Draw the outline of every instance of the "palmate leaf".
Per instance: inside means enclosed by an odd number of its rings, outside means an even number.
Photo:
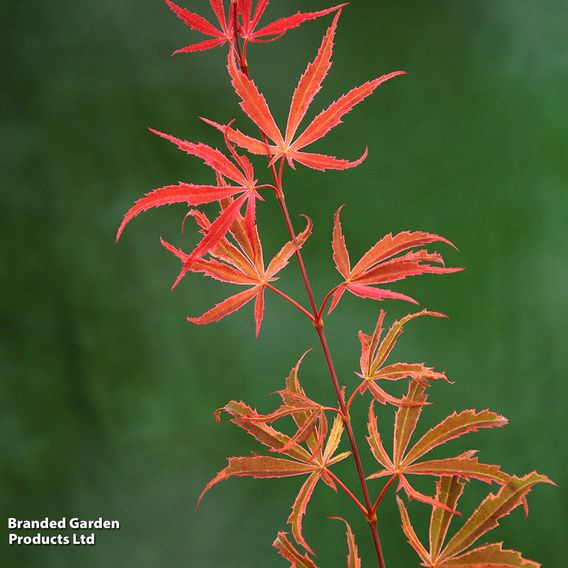
[[[359,297],[378,300],[395,299],[418,303],[415,299],[400,293],[380,288],[374,288],[374,285],[396,282],[411,276],[426,274],[446,274],[461,271],[463,268],[446,268],[441,255],[429,252],[421,247],[436,242],[441,242],[456,248],[451,242],[440,236],[431,233],[406,231],[396,235],[388,234],[367,251],[351,270],[340,218],[340,208],[335,215],[332,244],[334,262],[344,281],[335,289],[328,313],[333,312],[346,290]]]
[[[182,262],[182,269],[174,285],[178,283],[187,271],[200,273],[216,279],[234,284],[249,286],[247,290],[238,293],[224,300],[200,316],[186,318],[189,322],[199,325],[206,325],[219,321],[255,300],[254,314],[256,325],[256,337],[260,332],[264,311],[264,297],[267,284],[277,280],[277,274],[286,267],[290,259],[303,245],[312,233],[312,221],[306,216],[306,228],[293,239],[285,244],[265,269],[262,261],[263,255],[262,246],[255,227],[247,232],[246,221],[239,213],[242,197],[228,204],[216,221],[211,224],[202,212],[199,216],[204,236],[200,245],[189,255],[162,240],[164,246]],[[237,246],[229,242],[226,236],[229,231],[233,237]],[[212,258],[208,259],[201,257],[207,253]]]
[[[465,487],[456,476],[444,477],[439,480],[437,485],[436,500],[443,504],[445,509],[433,508],[430,523],[429,551],[423,546],[414,529],[403,501],[397,497],[402,523],[402,527],[410,545],[414,548],[426,567],[434,568],[538,568],[540,564],[525,559],[516,551],[504,550],[501,543],[489,544],[464,552],[486,533],[497,526],[500,519],[525,502],[526,496],[533,486],[542,482],[551,483],[547,477],[534,472],[523,477],[512,476],[500,489],[497,494],[491,494],[485,498],[477,509],[464,523],[455,535],[444,545],[449,526],[454,516],[447,509],[455,509]]]
[[[218,185],[198,185],[183,183],[158,188],[137,201],[126,213],[115,237],[118,240],[129,222],[141,213],[155,207],[174,204],[183,204],[191,206],[202,205],[218,201],[223,205],[217,219],[208,225],[206,230],[202,231],[204,236],[191,253],[187,254],[181,271],[173,286],[175,287],[194,263],[216,247],[239,218],[240,209],[246,208],[246,226],[253,239],[255,220],[256,200],[261,198],[258,192],[257,181],[254,177],[254,170],[248,158],[238,155],[227,140],[227,145],[233,157],[234,162],[217,149],[202,143],[192,143],[154,130],[150,131],[175,144],[183,151],[199,158],[216,173]],[[254,249],[247,250],[254,261],[258,260],[254,253],[255,242],[249,241]],[[225,178],[232,180],[238,185],[227,184]]]
[[[408,479],[412,475],[425,475],[439,477],[456,476],[466,479],[475,479],[488,483],[506,484],[511,478],[496,465],[480,463],[475,456],[476,451],[469,451],[455,457],[422,461],[417,461],[433,449],[449,441],[482,428],[500,427],[508,423],[505,418],[487,410],[479,412],[471,410],[453,414],[432,428],[408,450],[409,444],[427,399],[425,381],[411,380],[403,405],[397,409],[393,438],[393,453],[391,459],[381,441],[372,405],[369,413],[368,434],[368,441],[373,454],[383,469],[369,476],[369,479],[387,477],[399,478],[399,489],[404,490],[408,497],[437,507],[453,510],[435,498],[421,493],[413,488]]]
[[[292,417],[297,428],[297,431],[284,446],[270,450],[281,452],[301,443],[305,443],[311,452],[310,457],[321,463],[325,462],[334,463],[335,458],[332,458],[338,447],[343,429],[341,423],[336,420],[328,437],[328,423],[325,410],[335,410],[323,406],[308,397],[300,384],[298,372],[307,351],[297,363],[286,380],[286,388],[276,393],[283,399],[281,406],[269,414],[259,414],[249,417],[248,420],[270,424],[287,417]],[[325,473],[321,479],[335,490],[335,482]],[[328,441],[324,449],[324,442],[327,436]]]
[[[252,0],[237,0],[237,10],[239,21],[237,28],[239,36],[247,42],[261,42],[274,41],[290,30],[299,26],[305,22],[316,19],[335,12],[342,8],[345,4],[313,12],[297,13],[291,16],[281,18],[258,29],[260,21],[268,5],[268,0],[258,0],[253,11]],[[232,43],[234,39],[234,21],[233,2],[230,3],[231,7],[226,14],[223,4],[223,0],[209,0],[217,22],[213,24],[203,17],[179,6],[170,0],[164,0],[170,8],[189,28],[212,38],[175,50],[174,55],[181,53],[190,53],[207,50],[228,43]]]
[[[245,113],[272,143],[268,144],[245,135],[229,126],[224,126],[208,121],[214,126],[224,131],[229,140],[255,154],[268,155],[274,160],[285,158],[292,167],[296,161],[317,170],[336,169],[345,169],[359,165],[366,155],[366,150],[361,158],[352,162],[321,154],[304,152],[303,148],[322,138],[332,129],[341,123],[342,117],[375,91],[380,84],[404,72],[398,71],[384,75],[353,89],[332,104],[313,119],[300,135],[296,136],[299,127],[330,68],[335,34],[341,10],[338,6],[333,22],[325,34],[315,59],[307,67],[300,79],[292,98],[285,135],[279,129],[265,99],[253,81],[238,67],[233,50],[229,54],[228,69],[234,89],[241,100],[240,105]]]
[[[363,381],[357,389],[362,395],[367,389],[379,403],[384,404],[388,403],[398,406],[408,403],[401,399],[397,398],[389,394],[378,385],[378,381],[396,381],[407,378],[425,383],[429,381],[443,379],[448,381],[444,372],[437,372],[421,363],[395,363],[388,365],[384,365],[395,346],[398,339],[403,332],[405,324],[418,317],[427,316],[442,318],[447,316],[440,313],[426,310],[408,315],[394,322],[383,338],[383,328],[386,312],[381,310],[373,332],[370,336],[360,331],[359,338],[361,344],[360,373],[356,373]],[[343,267],[348,265],[342,262]]]
[[[323,407],[312,401],[306,396],[299,382],[298,371],[302,358],[294,368],[286,381],[286,388],[279,393],[283,402],[280,408],[270,414],[261,414],[242,402],[232,401],[216,413],[219,418],[221,412],[225,412],[232,416],[231,421],[266,446],[273,452],[284,454],[285,458],[254,455],[250,457],[230,457],[228,466],[219,472],[205,487],[197,504],[212,487],[229,478],[246,476],[260,478],[271,478],[297,476],[307,476],[298,493],[288,519],[295,541],[307,550],[312,552],[303,534],[302,526],[307,507],[315,488],[320,480],[335,489],[335,484],[328,473],[330,467],[348,457],[350,452],[337,453],[344,427],[342,418],[337,413],[328,436],[327,420]],[[274,428],[271,423],[291,416],[298,428],[297,435],[289,436]],[[319,419],[320,426],[316,427],[316,420],[311,420],[313,415]]]

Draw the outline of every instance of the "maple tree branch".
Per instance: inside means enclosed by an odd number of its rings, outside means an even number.
[[[368,514],[366,509],[352,492],[342,481],[337,475],[330,470],[326,469],[326,473],[339,485],[361,511],[364,515]]]
[[[332,247],[334,265],[345,280],[328,292],[318,310],[300,248],[312,233],[312,220],[297,237],[285,200],[283,178],[287,163],[294,170],[294,160],[315,170],[346,169],[359,165],[367,155],[367,151],[355,162],[301,150],[326,135],[355,106],[372,94],[381,83],[406,72],[393,71],[352,89],[316,116],[300,136],[295,135],[330,68],[338,21],[344,4],[313,12],[300,12],[256,29],[269,0],[258,0],[253,14],[253,0],[209,0],[219,26],[167,0],[169,7],[191,28],[213,38],[184,47],[174,53],[202,51],[230,42],[228,70],[242,109],[259,128],[263,142],[231,128],[232,121],[224,125],[203,119],[223,132],[230,155],[203,143],[189,142],[152,129],[154,133],[176,144],[179,149],[200,159],[216,173],[216,186],[181,183],[157,188],[140,199],[126,212],[116,234],[117,241],[130,220],[149,209],[180,202],[192,206],[219,202],[220,213],[212,223],[205,211],[190,208],[183,220],[192,215],[203,238],[190,255],[161,239],[162,245],[184,263],[173,288],[189,270],[226,282],[250,287],[223,300],[200,316],[186,318],[199,326],[215,322],[248,304],[256,296],[254,313],[258,337],[264,312],[264,295],[268,287],[308,317],[318,335],[338,403],[337,409],[319,404],[305,395],[298,376],[303,355],[288,376],[284,390],[277,391],[283,403],[274,411],[263,415],[242,401],[233,400],[214,413],[218,423],[222,411],[232,416],[231,421],[284,458],[261,455],[228,457],[228,465],[207,483],[197,501],[197,508],[205,494],[220,482],[235,476],[261,478],[309,475],[296,497],[289,520],[295,542],[305,553],[280,531],[274,544],[281,556],[296,565],[315,566],[310,556],[315,555],[303,536],[302,521],[315,486],[321,479],[336,492],[338,484],[363,514],[371,530],[379,567],[386,568],[377,525],[377,510],[395,480],[410,498],[433,506],[428,550],[418,537],[404,502],[397,498],[403,533],[427,566],[541,566],[515,551],[503,549],[502,543],[473,545],[480,537],[499,524],[499,520],[522,504],[528,515],[527,494],[536,483],[556,483],[535,471],[522,477],[506,474],[498,465],[479,463],[475,450],[439,460],[422,459],[431,450],[467,433],[505,425],[508,419],[488,410],[454,411],[408,449],[423,407],[428,404],[426,390],[432,380],[447,379],[445,372],[440,373],[422,363],[399,363],[384,364],[407,322],[420,316],[447,317],[440,313],[424,309],[395,321],[387,332],[383,326],[386,312],[381,309],[372,337],[361,332],[361,381],[347,401],[346,388],[339,381],[324,328],[323,314],[330,299],[332,312],[346,290],[357,296],[379,300],[388,298],[416,302],[402,293],[373,286],[423,274],[448,274],[462,268],[446,268],[441,255],[424,247],[432,242],[453,243],[438,235],[421,231],[407,231],[383,236],[352,269],[340,219],[341,206],[335,213]],[[305,68],[293,96],[285,133],[280,130],[262,93],[250,78],[247,57],[247,41],[270,42],[302,23],[335,12],[315,59]],[[291,238],[265,269],[258,228],[256,200],[264,200],[258,190],[271,188],[275,193]],[[357,394],[372,394],[368,419],[370,450],[385,468],[369,478],[381,477],[382,489],[372,505],[349,412]],[[488,494],[449,542],[444,541],[450,518],[435,517],[438,509],[461,516],[456,507],[469,478],[500,483],[499,492]],[[295,254],[310,305],[309,309],[270,284]],[[397,407],[394,423],[394,447],[392,460],[383,445],[372,398]],[[352,453],[364,499],[360,499],[328,467],[347,458]],[[266,155],[275,185],[257,185],[252,160],[236,151],[234,144],[251,154]],[[406,478],[406,473],[438,477],[435,497],[419,493]],[[408,379],[408,392],[402,400],[381,389],[376,381],[380,379]],[[349,567],[362,564],[351,525],[340,517],[329,517],[346,523]],[[271,426],[285,416],[296,423],[296,432],[291,437]],[[352,450],[335,456],[345,430]],[[337,413],[330,431],[326,412]],[[230,5],[227,21],[225,10],[227,1]]]
[[[383,552],[377,526],[376,514],[373,509],[357,443],[351,424],[350,419],[327,340],[321,315],[317,307],[314,296],[301,251],[297,249],[295,254],[314,319],[313,324],[319,337],[341,413],[349,441],[364,499],[365,516],[371,531],[379,568],[386,568]],[[277,198],[290,236],[293,241],[297,238],[286,203],[282,187],[284,164],[284,159],[281,160],[279,173],[277,172],[270,153],[268,153],[269,166],[277,188]],[[241,53],[238,35],[234,35],[240,69],[250,79],[248,63],[241,59]],[[263,130],[259,129],[264,143],[268,146],[268,140]]]
[[[314,320],[313,315],[307,310],[297,302],[290,297],[288,295],[272,285],[266,282],[265,286],[274,292],[279,295],[299,310],[305,315],[313,322]]]
[[[295,254],[314,317],[314,326],[319,337],[339,405],[351,448],[364,498],[365,508],[365,515],[371,531],[375,549],[380,568],[386,568],[376,521],[376,515],[373,509],[356,439],[351,424],[348,411],[343,397],[340,383],[335,368],[325,332],[322,318],[317,308],[309,279],[301,251],[297,250]],[[278,200],[291,238],[296,240],[296,234],[286,204],[282,187],[282,176],[284,160],[282,162],[278,176],[273,165],[272,170],[275,182],[280,190]],[[264,133],[260,134],[265,138]]]
[[[363,493],[366,510],[365,515],[371,530],[380,568],[385,568],[385,563],[377,527],[375,512],[372,507],[369,493],[357,443],[355,438],[347,408],[342,393],[323,326],[321,319],[319,323],[315,325],[320,341],[340,407],[345,427],[348,437],[356,467],[358,476]]]

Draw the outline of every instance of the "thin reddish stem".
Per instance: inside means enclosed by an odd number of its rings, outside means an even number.
[[[313,322],[314,320],[313,315],[307,310],[297,302],[290,297],[285,293],[268,283],[266,283],[265,286],[283,298],[309,318]]]
[[[377,527],[376,512],[373,510],[359,451],[346,406],[325,333],[322,318],[317,308],[301,251],[297,249],[296,256],[304,284],[312,310],[314,319],[314,326],[319,337],[336,395],[341,411],[356,467],[359,480],[363,494],[366,511],[365,515],[371,531],[378,562],[380,568],[386,568],[380,538]],[[278,199],[291,238],[295,240],[296,236],[286,204],[282,188],[281,175],[274,179],[280,191],[280,195]]]
[[[296,258],[299,265],[302,278],[308,297],[314,318],[314,325],[318,326],[318,322],[321,323],[312,289],[307,273],[301,252],[298,248],[295,253]],[[292,240],[296,240],[296,235],[286,204],[280,179],[276,179],[277,185],[280,191],[279,192],[278,200],[290,236]]]
[[[276,193],[278,192],[278,190],[274,185],[270,184],[262,184],[264,185],[260,185],[256,186],[256,189],[270,189]]]
[[[376,514],[373,510],[358,447],[351,424],[349,415],[342,392],[342,389],[335,368],[324,329],[323,321],[317,307],[301,251],[297,250],[296,256],[304,284],[312,310],[314,318],[314,326],[319,337],[341,412],[356,466],[357,473],[363,494],[365,506],[365,515],[371,531],[378,561],[380,568],[385,568],[385,562],[377,527]],[[280,191],[279,201],[289,233],[291,238],[295,240],[296,236],[286,204],[282,187],[282,175],[284,161],[282,161],[279,176],[275,180]]]
[[[366,509],[352,492],[341,480],[337,475],[330,470],[326,469],[326,473],[339,485],[361,511],[364,515],[368,514]]]
[[[237,6],[237,1],[231,2],[231,6],[230,11],[233,15],[233,23],[234,43],[239,61],[242,72],[248,75],[248,68],[246,56],[246,45],[243,51],[240,45],[239,36]]]
[[[388,490],[391,485],[397,477],[396,473],[388,481],[383,488],[381,492],[377,498],[373,506],[373,512],[377,513],[376,512],[377,509],[384,496]]]
[[[325,297],[318,311],[318,314],[321,319],[323,312],[327,303],[333,294],[341,285],[340,283],[339,285],[338,285],[331,289]]]
[[[357,394],[358,394],[363,391],[362,390],[363,385],[364,387],[365,381],[363,381],[354,391],[348,401],[346,405],[348,411],[349,413],[352,404]]]

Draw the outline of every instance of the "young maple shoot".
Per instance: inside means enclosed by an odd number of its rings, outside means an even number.
[[[422,565],[432,568],[540,567],[499,543],[471,548],[480,537],[498,525],[500,519],[522,504],[528,513],[526,496],[536,483],[552,483],[547,477],[534,472],[520,478],[503,472],[500,466],[479,462],[474,449],[452,457],[430,458],[430,452],[459,437],[482,429],[505,426],[507,419],[489,410],[453,412],[411,444],[418,422],[428,403],[428,390],[432,381],[449,381],[445,374],[423,364],[387,361],[407,324],[418,317],[446,317],[441,313],[425,309],[409,314],[386,327],[387,313],[381,309],[373,333],[358,332],[361,346],[359,381],[349,393],[338,377],[324,327],[324,319],[337,308],[346,292],[367,300],[398,300],[417,304],[417,300],[390,288],[392,284],[412,276],[455,273],[462,268],[446,267],[442,255],[425,247],[437,242],[456,248],[448,239],[421,230],[384,235],[352,266],[340,218],[340,207],[335,214],[330,252],[341,281],[317,304],[301,249],[312,233],[312,222],[307,216],[305,229],[297,234],[285,200],[284,171],[299,164],[320,171],[349,169],[361,165],[367,156],[367,148],[358,159],[350,160],[305,150],[340,124],[343,117],[401,71],[387,73],[353,88],[315,116],[304,129],[300,128],[331,67],[334,44],[344,4],[321,10],[301,12],[262,24],[269,0],[208,0],[216,22],[167,0],[168,7],[192,30],[209,37],[174,52],[189,53],[227,46],[228,85],[235,92],[242,110],[258,131],[249,135],[232,125],[202,119],[222,133],[225,152],[201,142],[191,142],[151,129],[153,133],[175,144],[180,150],[203,161],[215,174],[211,184],[178,183],[155,189],[138,200],[124,216],[117,233],[117,241],[128,224],[142,212],[165,205],[180,204],[186,207],[182,226],[191,217],[201,237],[189,253],[162,239],[162,245],[182,263],[173,288],[189,273],[198,273],[218,281],[244,287],[200,316],[187,318],[189,322],[201,325],[213,323],[252,303],[257,338],[262,326],[266,292],[273,292],[302,313],[317,333],[338,406],[324,406],[308,396],[298,377],[303,356],[286,378],[279,408],[263,414],[241,401],[231,401],[216,413],[229,415],[231,420],[268,449],[268,454],[228,458],[228,464],[205,487],[197,502],[216,484],[233,477],[275,478],[302,477],[302,481],[288,517],[292,538],[280,531],[273,545],[292,568],[316,568],[315,555],[304,533],[303,522],[311,497],[322,486],[343,491],[368,523],[378,567],[386,566],[376,513],[391,488],[430,510],[429,547],[424,546],[414,528],[405,502],[397,495],[402,529]],[[303,23],[333,15],[314,59],[307,66],[294,91],[285,128],[278,126],[267,102],[252,79],[248,45],[272,42]],[[266,265],[256,208],[276,200],[290,238]],[[466,484],[470,479],[497,486],[448,541],[447,534]],[[362,440],[379,465],[379,470],[367,475],[362,466],[360,443],[350,416],[351,406],[362,396],[368,403],[367,435]],[[294,256],[307,294],[307,307],[280,288],[277,275],[286,268]],[[394,429],[391,453],[384,446],[375,404],[394,409]],[[347,568],[361,567],[362,561],[350,524],[341,517],[332,517],[346,524]],[[333,469],[336,463],[352,459],[360,488],[350,488]],[[438,480],[431,494],[421,493],[411,483],[415,475]],[[250,155],[264,157],[268,179],[260,181],[250,158],[236,147]],[[391,395],[386,384],[408,380],[406,396]],[[214,219],[199,207],[215,204],[219,207]],[[371,493],[377,479],[383,481],[375,496]],[[381,515],[381,524],[390,522]]]

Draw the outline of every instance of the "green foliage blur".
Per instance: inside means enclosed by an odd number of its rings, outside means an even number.
[[[261,338],[256,342],[250,308],[206,329],[189,325],[184,317],[201,313],[230,292],[225,285],[189,275],[172,294],[168,290],[178,271],[177,261],[160,247],[159,236],[188,249],[194,236],[180,234],[183,207],[167,208],[140,216],[115,246],[114,235],[123,213],[138,197],[155,187],[182,180],[200,183],[212,180],[207,168],[146,131],[148,125],[180,137],[222,146],[222,139],[197,117],[226,121],[236,117],[240,128],[254,132],[227,83],[224,49],[170,59],[170,52],[197,39],[159,0],[0,2],[2,34],[1,153],[2,190],[0,416],[0,551],[6,568],[187,567],[208,568],[286,566],[270,545],[283,528],[300,480],[231,480],[213,490],[197,513],[193,508],[202,486],[224,465],[226,456],[260,451],[259,445],[226,421],[216,426],[212,412],[230,399],[241,399],[266,412],[278,403],[272,394],[305,349],[314,347],[300,374],[308,394],[329,404],[334,400],[313,330],[278,298],[270,296]],[[404,68],[410,74],[382,86],[316,148],[352,160],[369,144],[369,158],[356,171],[322,174],[300,167],[285,179],[291,212],[311,215],[316,231],[304,251],[318,298],[338,281],[330,257],[332,212],[345,202],[343,221],[350,251],[355,258],[386,232],[414,229],[436,232],[456,242],[461,253],[439,246],[451,265],[466,266],[466,272],[442,277],[428,276],[399,284],[396,289],[418,297],[426,307],[448,313],[452,319],[411,322],[395,353],[403,360],[424,362],[446,371],[455,384],[432,387],[433,405],[424,412],[420,433],[455,409],[490,407],[511,419],[507,429],[477,434],[447,450],[479,448],[483,459],[518,475],[537,469],[561,485],[535,488],[528,520],[517,510],[490,536],[551,568],[563,565],[568,554],[567,360],[568,110],[568,51],[565,0],[440,0],[436,2],[355,0],[342,15],[332,71],[312,109],[312,114],[350,88],[384,72]],[[315,52],[328,22],[318,19],[275,43],[250,47],[251,70],[279,120],[284,120],[296,80]],[[352,521],[365,566],[375,566],[368,532],[351,502],[321,486],[310,506],[305,526],[322,568],[345,566],[344,528],[326,517],[340,515]],[[120,519],[121,531],[99,533],[96,547],[7,547],[7,518],[69,517]],[[381,305],[349,297],[326,325],[340,376],[351,387],[358,360],[357,330],[372,328]],[[419,565],[400,530],[393,499],[388,499],[379,522],[389,568]],[[287,237],[273,200],[269,198],[259,212],[266,250],[273,253]],[[329,6],[325,0],[273,1],[266,18]],[[293,263],[281,281],[288,292],[304,302],[303,290]],[[487,492],[486,487],[472,481],[465,503],[471,510]],[[410,512],[424,536],[427,507],[411,502]],[[353,405],[355,430],[363,436],[365,407],[362,400]],[[391,318],[408,312],[409,305],[384,303]],[[207,1],[179,2],[209,16]],[[388,438],[391,409],[379,408],[380,419]],[[349,460],[340,473],[356,488]],[[263,161],[256,160],[258,175],[268,179]],[[365,467],[370,474],[376,466],[366,452]]]

